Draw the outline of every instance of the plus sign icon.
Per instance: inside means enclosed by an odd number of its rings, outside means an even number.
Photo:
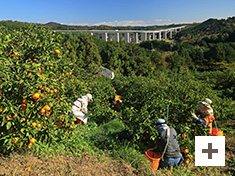
[[[195,136],[195,166],[225,166],[225,136]]]

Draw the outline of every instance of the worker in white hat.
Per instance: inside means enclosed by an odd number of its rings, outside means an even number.
[[[208,98],[207,97],[204,101],[200,101],[201,105],[196,111],[196,113],[192,113],[192,116],[195,120],[203,125],[205,125],[209,127],[209,132],[211,135],[212,131],[212,123],[214,119],[213,112],[213,110],[211,106],[212,101]],[[197,117],[198,116],[200,117]]]
[[[92,96],[91,94],[87,94],[77,99],[72,105],[72,109],[69,115],[71,118],[71,116],[75,116],[77,119],[77,124],[80,125],[81,125],[83,121],[84,124],[87,124],[88,117],[87,114],[88,112],[87,107],[89,102],[92,101],[93,101]]]

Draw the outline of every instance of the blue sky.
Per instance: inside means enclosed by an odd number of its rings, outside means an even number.
[[[226,19],[229,17],[235,16],[235,0],[0,0],[0,21],[5,20],[19,21],[24,22],[40,23],[55,22],[70,25],[98,25],[127,26],[125,25],[136,26],[157,25],[172,24],[202,22],[210,18],[222,19]]]

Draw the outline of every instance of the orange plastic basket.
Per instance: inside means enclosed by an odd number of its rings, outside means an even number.
[[[153,152],[149,150],[148,149],[145,153],[145,157],[150,161],[152,166],[152,170],[157,170],[159,166],[160,160],[160,156]]]
[[[223,131],[219,130],[221,129],[213,128],[212,131],[211,135],[214,136],[223,136]]]

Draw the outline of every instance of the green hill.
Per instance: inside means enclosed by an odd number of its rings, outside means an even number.
[[[219,19],[209,19],[203,22],[191,27],[187,28],[181,32],[176,35],[176,40],[180,42],[184,41],[188,41],[193,42],[204,37],[207,37],[212,38],[216,36],[223,35],[223,36],[227,35],[229,36],[235,29],[235,17],[230,17],[230,18],[218,20]]]

